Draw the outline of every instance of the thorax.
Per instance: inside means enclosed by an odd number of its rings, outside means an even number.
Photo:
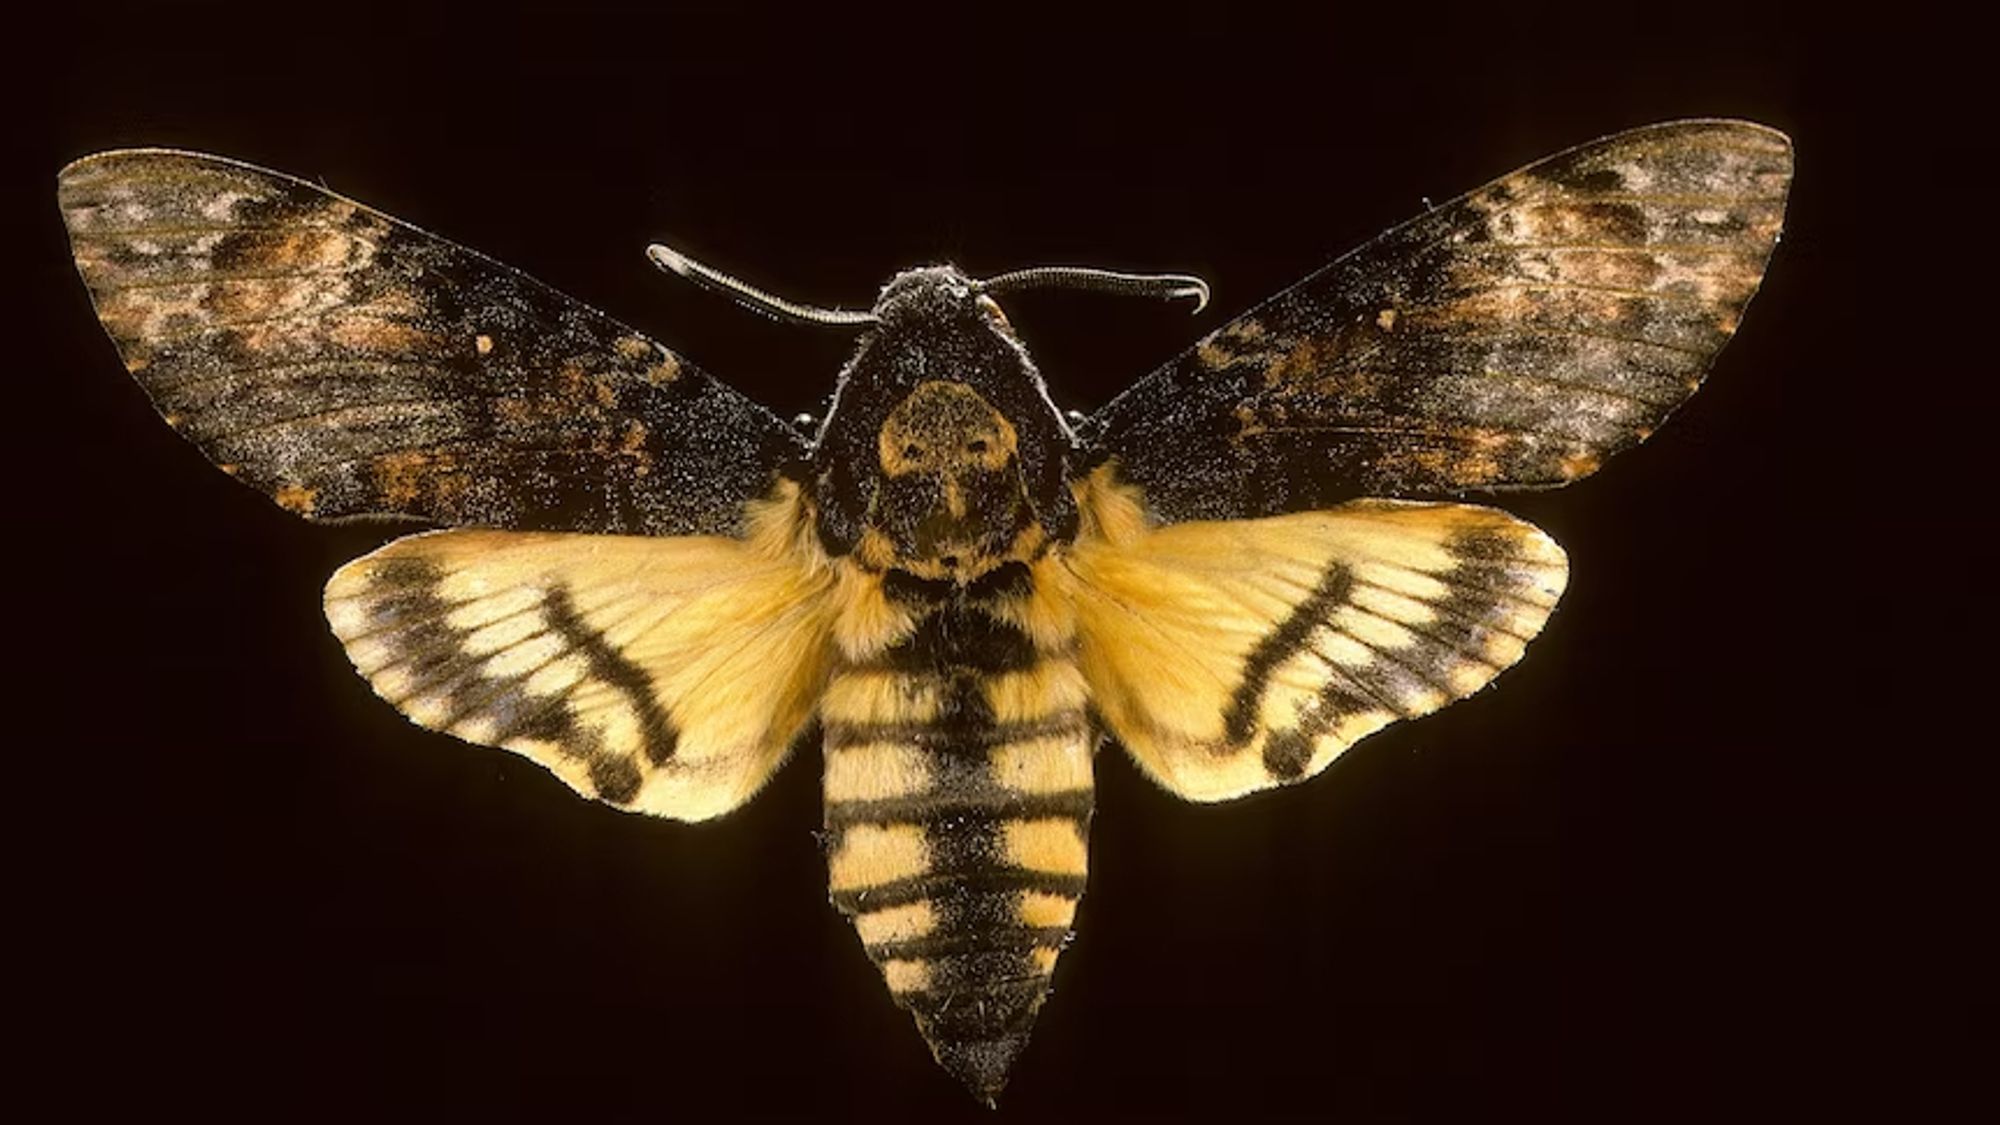
[[[834,624],[835,682],[822,709],[825,721],[963,730],[1015,725],[1059,711],[1082,711],[1085,689],[1075,667],[1076,622],[1068,572],[1056,550],[1043,550],[1031,561],[1012,559],[992,566],[969,581],[927,577],[895,566],[876,570],[855,559],[836,560],[843,609]]]

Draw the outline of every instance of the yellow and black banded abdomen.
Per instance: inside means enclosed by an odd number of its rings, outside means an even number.
[[[996,1095],[1028,1038],[1085,886],[1087,829],[1092,805],[1091,758],[1095,737],[1087,715],[1082,677],[1069,653],[1043,654],[1022,636],[974,645],[962,632],[965,611],[938,610],[883,659],[837,670],[824,698],[826,823],[832,900],[849,915],[899,1005],[910,1010],[940,1063],[985,1100]],[[924,641],[927,634],[961,636],[941,655]],[[982,616],[978,630],[1001,626]]]

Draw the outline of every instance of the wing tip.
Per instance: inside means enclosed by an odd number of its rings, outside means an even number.
[[[298,185],[330,196],[334,193],[302,179],[250,162],[194,150],[144,146],[109,149],[81,156],[60,167],[56,176],[58,203],[73,234],[77,231],[70,212],[77,207],[87,208],[103,200],[91,198],[95,191],[121,182],[142,183],[153,173],[177,167],[187,173],[201,172],[238,178],[239,184],[265,190]]]
[[[1580,144],[1539,161],[1537,165],[1548,164],[1626,146],[1686,143],[1689,138],[1703,137],[1726,144],[1733,149],[1750,151],[1781,167],[1765,171],[1781,171],[1788,187],[1795,161],[1793,141],[1787,133],[1772,126],[1746,119],[1722,117],[1702,117],[1668,120],[1629,128]]]
[[[1656,133],[1675,132],[1706,132],[1739,134],[1748,139],[1760,140],[1782,148],[1788,155],[1793,148],[1793,141],[1787,133],[1772,126],[1745,118],[1719,117],[1695,117],[1668,120],[1640,126],[1609,135],[1606,140]]]
[[[58,172],[58,178],[66,178],[97,164],[139,159],[174,159],[261,172],[268,170],[248,162],[203,151],[165,146],[131,146],[101,150],[78,157],[65,164]]]
[[[79,157],[63,165],[57,172],[58,186],[65,187],[89,180],[90,174],[128,161],[173,159],[243,168],[255,168],[241,162],[201,152],[163,147],[146,147],[142,146],[102,150]]]

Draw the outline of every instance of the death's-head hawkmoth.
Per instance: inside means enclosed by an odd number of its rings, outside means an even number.
[[[77,264],[126,366],[170,423],[227,472],[309,519],[400,515],[436,524],[342,567],[325,587],[326,618],[373,689],[419,724],[529,756],[587,797],[682,821],[718,817],[749,799],[809,731],[821,735],[831,895],[945,1068],[990,1101],[1027,1039],[1084,891],[1094,750],[1115,739],[1160,786],[1194,801],[1218,801],[1312,777],[1363,736],[1475,692],[1522,656],[1565,588],[1565,552],[1533,526],[1462,495],[1568,484],[1648,436],[1695,388],[1740,321],[1780,232],[1792,161],[1785,136],[1741,121],[1683,121],[1628,131],[1543,160],[1397,227],[1210,334],[1091,416],[1060,414],[998,299],[1017,289],[1056,284],[1194,297],[1198,281],[1077,269],[1027,270],[982,280],[945,265],[897,274],[867,313],[802,309],[721,278],[661,247],[655,258],[770,312],[855,325],[860,339],[825,418],[807,432],[746,399],[656,342],[495,262],[298,179],[217,157],[163,150],[107,151],[64,169],[59,193]]]

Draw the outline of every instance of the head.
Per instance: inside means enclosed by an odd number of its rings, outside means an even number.
[[[868,312],[814,309],[782,300],[708,269],[662,246],[648,251],[661,266],[726,291],[756,310],[790,320],[863,327],[814,444],[810,473],[821,544],[834,557],[851,557],[868,570],[901,569],[927,579],[969,583],[1008,561],[1031,562],[1050,545],[1076,535],[1077,514],[1069,483],[1073,435],[995,296],[1027,287],[1067,287],[1206,299],[1206,288],[1197,278],[1141,276],[1072,268],[1030,269],[979,281],[948,265],[910,269],[892,278]]]
[[[864,567],[894,567],[929,577],[969,580],[1008,560],[1030,561],[1049,543],[1074,537],[1076,512],[1067,484],[1072,434],[1047,394],[1046,386],[996,301],[957,269],[947,266],[906,271],[887,284],[837,388],[834,404],[818,435],[812,465],[822,541],[832,554],[855,554]]]

